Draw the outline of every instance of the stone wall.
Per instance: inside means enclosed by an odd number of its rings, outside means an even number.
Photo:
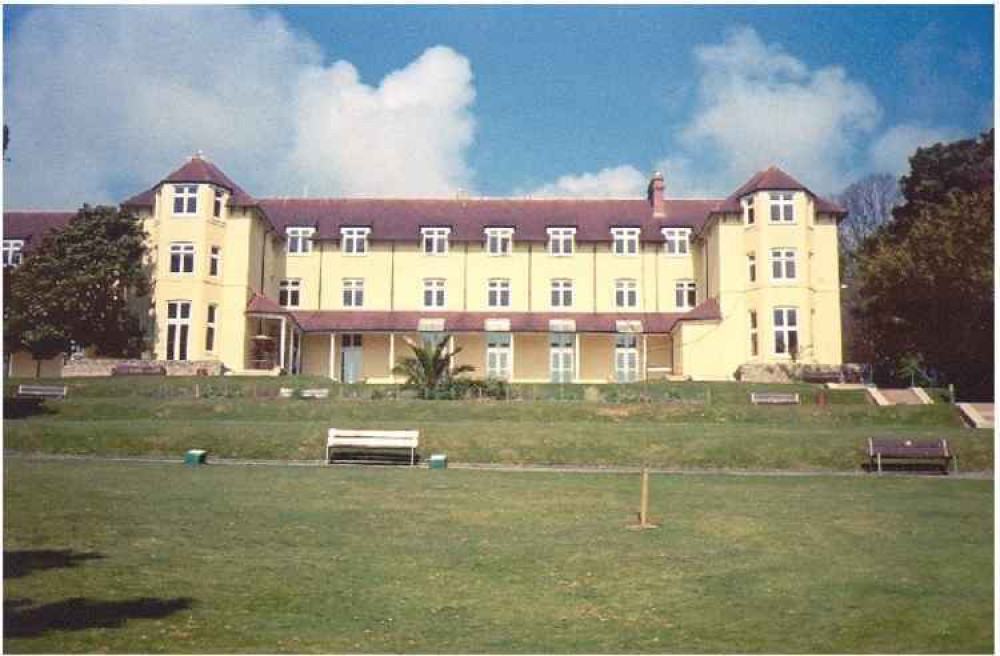
[[[756,383],[786,383],[801,382],[811,375],[839,375],[841,382],[861,382],[864,377],[862,365],[853,364],[831,365],[792,363],[769,364],[763,363],[745,363],[739,367],[736,373],[737,380]]]
[[[110,376],[113,367],[117,364],[131,362],[141,362],[137,360],[106,358],[81,358],[69,360],[63,365],[62,377],[95,377]],[[207,375],[211,376],[222,375],[222,364],[217,361],[140,361],[144,363],[151,363],[164,366],[168,376],[184,376]]]

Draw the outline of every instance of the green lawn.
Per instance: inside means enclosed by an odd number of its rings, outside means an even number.
[[[932,477],[787,477],[653,476],[651,512],[659,531],[629,532],[638,494],[636,475],[433,471],[403,468],[242,467],[6,460],[4,493],[5,652],[409,652],[413,653],[832,652],[993,652],[993,482]]]
[[[324,379],[110,379],[66,380],[71,389],[68,401],[47,403],[50,413],[5,422],[5,449],[56,453],[178,456],[191,447],[206,448],[214,456],[267,459],[321,459],[327,427],[420,428],[423,454],[446,452],[452,462],[601,465],[638,465],[644,461],[655,467],[819,470],[856,470],[862,462],[866,438],[871,436],[946,437],[959,456],[962,470],[993,470],[993,431],[964,429],[954,407],[941,403],[929,406],[880,408],[866,403],[861,392],[827,392],[828,405],[815,405],[818,386],[764,386],[729,383],[675,383],[608,387],[600,393],[618,399],[645,396],[654,402],[608,403],[573,401],[474,401],[362,400],[349,397],[380,391],[371,387],[332,386],[335,398],[324,402],[255,397],[280,386],[330,386]],[[806,403],[796,407],[752,407],[746,399],[749,389],[797,389]],[[583,398],[588,386],[538,386],[519,390],[524,398]],[[201,398],[193,398],[196,384]]]

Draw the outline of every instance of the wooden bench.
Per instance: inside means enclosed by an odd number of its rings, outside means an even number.
[[[946,438],[935,441],[921,441],[908,439],[886,438],[868,438],[869,471],[876,471],[880,474],[883,470],[883,461],[919,461],[941,463],[943,472],[947,473],[949,463],[953,463],[955,472],[958,472],[957,456],[949,450]]]
[[[167,371],[164,365],[151,362],[128,362],[124,363],[119,363],[113,366],[111,372],[111,376],[132,375],[166,375]]]
[[[66,399],[68,388],[64,386],[24,385],[19,385],[14,398],[23,400],[34,399],[41,401],[52,399]]]
[[[799,394],[795,393],[767,392],[750,392],[750,402],[754,405],[759,405],[763,404],[770,405],[792,405],[800,403]]]
[[[842,372],[826,370],[827,371],[807,371],[803,373],[801,377],[803,382],[814,383],[841,383],[845,381]]]
[[[382,450],[395,449],[410,449],[410,466],[416,464],[415,452],[419,442],[419,430],[362,430],[329,428],[326,450],[326,460],[328,464],[332,463],[334,451],[341,448]]]

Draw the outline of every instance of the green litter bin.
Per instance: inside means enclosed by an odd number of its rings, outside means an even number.
[[[194,466],[206,464],[207,451],[197,449],[193,449],[186,452],[184,460],[185,464],[189,466]]]
[[[429,469],[435,470],[440,469],[440,470],[447,469],[447,455],[443,454],[432,454],[429,459]]]

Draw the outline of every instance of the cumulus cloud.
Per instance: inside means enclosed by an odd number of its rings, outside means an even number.
[[[559,178],[554,182],[545,184],[523,194],[535,197],[568,197],[613,198],[645,197],[649,178],[633,166],[623,165],[604,169],[594,173],[585,173],[577,175],[566,175]]]
[[[310,193],[398,193],[401,187],[384,185],[385,178],[411,181],[440,194],[470,183],[464,153],[471,143],[474,125],[470,110],[474,97],[471,69],[465,57],[445,48],[432,48],[411,64],[388,75],[376,89],[363,85],[351,63],[339,62],[325,68],[321,49],[271,11],[233,7],[155,7],[76,8],[48,7],[29,11],[13,32],[6,50],[5,121],[11,128],[10,162],[5,168],[5,202],[8,207],[74,207],[83,202],[115,202],[152,184],[200,148],[252,194],[300,194],[307,185]],[[403,162],[420,162],[408,169]]]
[[[909,159],[919,147],[925,147],[940,142],[952,141],[961,137],[960,131],[949,128],[936,128],[910,124],[903,124],[892,127],[873,142],[871,148],[872,167],[875,171],[889,173],[897,176],[907,173],[909,169]]]

